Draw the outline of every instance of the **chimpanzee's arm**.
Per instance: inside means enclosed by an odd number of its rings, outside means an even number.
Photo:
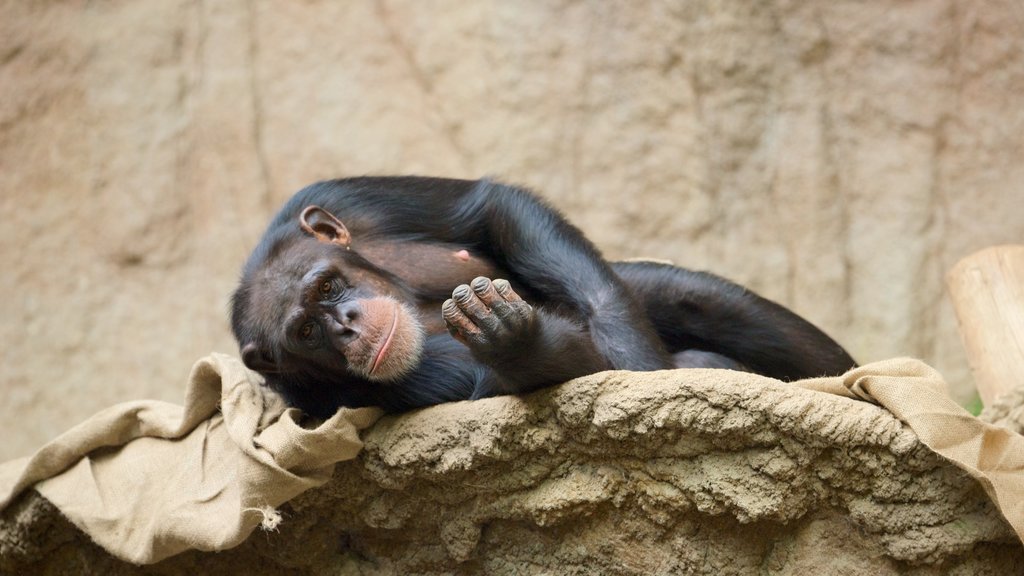
[[[493,258],[525,285],[540,292],[545,299],[556,304],[571,307],[588,325],[590,336],[599,352],[614,369],[655,370],[671,366],[671,361],[640,308],[597,250],[578,230],[552,209],[524,190],[484,180],[475,187],[460,207],[468,216],[462,217],[485,222],[486,242],[494,247]]]
[[[541,304],[553,304],[583,319],[597,350],[614,369],[654,370],[671,366],[671,360],[643,313],[593,245],[572,225],[532,194],[522,189],[485,180],[471,181],[403,177],[399,178],[363,178],[325,182],[311,186],[298,193],[278,216],[283,219],[293,218],[305,205],[318,204],[342,219],[357,239],[361,235],[379,238],[451,242],[464,245],[487,256],[513,276],[510,280],[528,287]]]

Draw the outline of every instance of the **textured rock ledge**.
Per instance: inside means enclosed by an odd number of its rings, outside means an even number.
[[[1007,574],[1024,572],[1024,549],[975,482],[919,444],[914,434],[877,406],[726,372],[692,370],[641,374],[614,372],[595,375],[523,398],[500,398],[446,405],[382,420],[365,435],[366,447],[359,459],[339,465],[331,482],[296,499],[281,509],[284,520],[274,532],[256,533],[241,547],[220,553],[187,553],[146,568],[119,563],[90,542],[37,494],[29,493],[0,516],[0,574],[178,574],[219,571],[259,574],[379,573],[384,574],[500,573],[619,574]]]

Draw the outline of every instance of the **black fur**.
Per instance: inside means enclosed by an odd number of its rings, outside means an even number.
[[[607,264],[593,245],[552,208],[526,190],[488,180],[472,181],[417,177],[365,177],[317,183],[298,192],[273,219],[264,236],[243,268],[242,281],[232,301],[232,327],[240,345],[255,341],[276,369],[264,371],[268,382],[292,404],[316,416],[328,416],[340,406],[381,405],[392,412],[449,401],[525,391],[603,369],[656,370],[684,364],[742,368],[784,380],[841,373],[855,364],[848,354],[828,336],[792,312],[741,287],[711,275],[660,264],[640,263]],[[296,361],[274,335],[274,321],[256,313],[252,293],[256,277],[291,244],[310,241],[298,227],[298,216],[308,205],[318,205],[339,218],[351,233],[356,254],[361,242],[416,242],[463,247],[501,272],[538,314],[536,334],[511,345],[477,347],[475,353],[445,333],[429,335],[419,364],[405,379],[386,384],[368,382],[322,360]],[[458,282],[444,288],[421,286],[385,263],[371,264],[353,253],[337,259],[370,270],[412,303],[441,305]]]

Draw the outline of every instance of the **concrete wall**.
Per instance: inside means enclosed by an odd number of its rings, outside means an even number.
[[[149,2],[6,2],[0,5],[0,296],[0,415],[7,424],[0,459],[21,455],[91,413],[117,401],[149,396],[178,402],[191,362],[212,350],[235,351],[226,323],[227,301],[242,261],[279,204],[296,189],[317,179],[347,175],[405,173],[466,177],[493,175],[536,188],[580,225],[611,258],[647,255],[723,274],[793,308],[830,332],[862,362],[900,355],[921,356],[944,372],[964,402],[974,394],[942,274],[958,259],[986,245],[1022,241],[1024,231],[1024,11],[1015,0],[974,1],[544,2],[393,1],[307,2],[161,0]]]

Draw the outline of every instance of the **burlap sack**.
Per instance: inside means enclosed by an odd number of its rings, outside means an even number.
[[[354,458],[362,447],[357,432],[373,423],[380,414],[376,409],[343,410],[313,430],[297,424],[298,411],[284,409],[275,396],[263,393],[258,377],[233,357],[215,354],[196,363],[188,382],[184,408],[163,402],[143,401],[119,404],[97,414],[44,446],[33,456],[0,465],[0,510],[24,489],[33,485],[79,528],[116,557],[135,563],[151,563],[188,549],[223,550],[240,544],[261,521],[271,528],[277,520],[274,508],[304,491],[328,481],[336,462]]]

